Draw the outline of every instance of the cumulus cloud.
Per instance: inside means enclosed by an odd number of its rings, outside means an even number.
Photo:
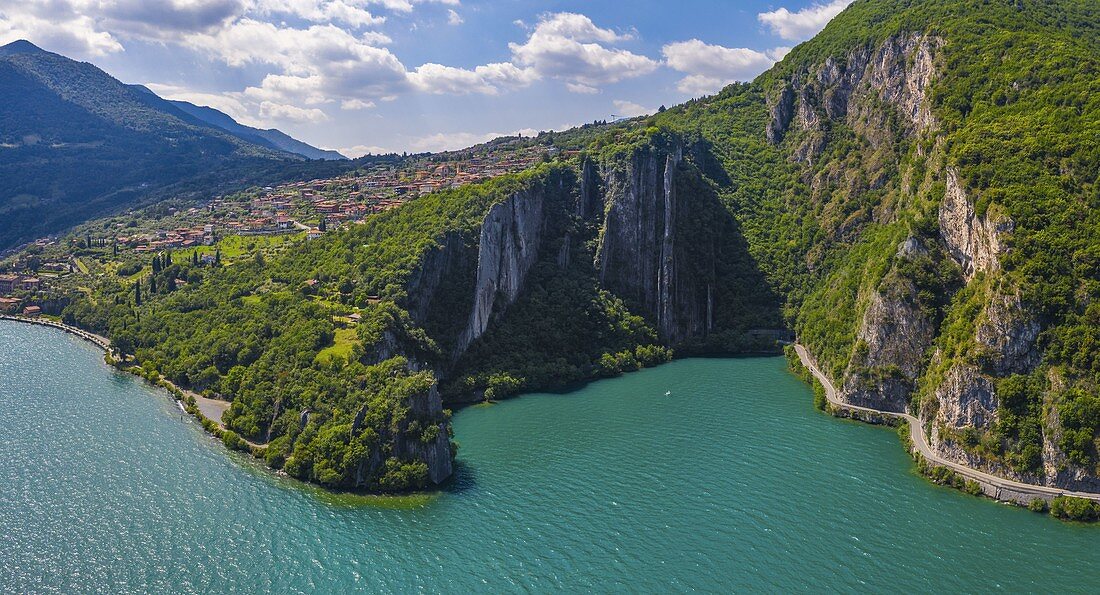
[[[349,99],[341,102],[341,109],[348,111],[361,110],[373,108],[375,106],[374,102],[364,101],[357,99]]]
[[[254,0],[252,15],[259,16],[292,16],[316,23],[332,23],[336,22],[355,27],[361,27],[380,24],[385,22],[385,17],[377,16],[362,7],[360,2],[353,0],[349,3],[342,0]]]
[[[525,29],[525,39],[508,44],[508,59],[464,68],[431,62],[409,69],[388,47],[393,41],[379,29],[393,15],[410,13],[427,4],[435,4],[451,25],[461,23],[458,0],[27,0],[0,3],[0,43],[26,37],[52,50],[87,60],[123,49],[132,40],[150,41],[187,50],[200,57],[238,70],[251,81],[239,88],[216,93],[163,84],[148,85],[162,95],[213,107],[248,125],[263,126],[273,121],[316,122],[325,120],[333,110],[362,110],[409,93],[498,95],[544,80],[555,80],[574,93],[597,93],[605,86],[651,73],[663,63],[625,48],[636,39],[636,32],[602,27],[581,13],[545,13]],[[449,144],[447,138],[425,138],[414,149],[438,148]]]
[[[595,92],[600,86],[652,73],[660,63],[649,58],[611,45],[634,38],[632,34],[622,34],[596,26],[587,16],[574,13],[557,13],[544,16],[535,26],[525,43],[509,43],[515,65],[532,69],[538,76],[563,80],[571,91],[585,93]]]
[[[765,70],[786,54],[790,48],[783,47],[763,52],[746,48],[730,48],[718,45],[708,44],[696,39],[664,45],[662,51],[667,65],[672,68],[687,75],[678,82],[678,89],[682,92],[693,95],[701,95],[715,93],[723,87],[735,81],[751,79]]]
[[[418,90],[438,94],[461,94],[480,93],[490,95],[496,95],[502,90],[526,86],[538,78],[538,74],[529,68],[518,68],[513,64],[505,62],[478,66],[471,70],[430,63],[422,65],[409,74],[409,81]]]
[[[758,14],[759,21],[769,27],[771,31],[786,40],[795,41],[802,41],[810,38],[824,28],[827,23],[845,9],[854,0],[834,0],[826,4],[816,4],[801,10],[793,12],[784,7],[768,12]]]
[[[261,126],[264,124],[258,120],[254,119],[249,109],[241,98],[226,94],[197,91],[191,90],[183,86],[157,83],[147,83],[145,86],[158,95],[166,99],[185,101],[201,106],[207,106],[218,110],[228,115],[241,124],[252,126]]]
[[[613,100],[613,104],[615,111],[615,115],[622,117],[635,117],[650,114],[656,111],[655,109],[646,108],[639,104],[624,100]]]
[[[259,113],[261,118],[280,121],[297,122],[308,122],[313,123],[322,122],[328,120],[327,114],[318,108],[303,108],[292,105],[275,103],[270,101],[262,101],[259,106]]]
[[[341,154],[354,159],[369,154],[380,155],[378,154],[400,153],[400,151],[395,151],[391,149],[374,145],[363,145],[362,144],[338,149]]]

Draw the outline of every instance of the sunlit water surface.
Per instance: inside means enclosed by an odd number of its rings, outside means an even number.
[[[121,592],[574,591],[892,591],[1100,591],[1100,527],[1073,525],[931,485],[916,476],[893,431],[830,418],[812,410],[810,389],[789,374],[781,358],[684,360],[562,394],[537,394],[460,411],[453,420],[460,447],[458,479],[434,497],[380,498],[337,496],[272,475],[241,455],[229,453],[181,415],[165,394],[104,365],[97,349],[60,331],[0,321],[0,592]]]

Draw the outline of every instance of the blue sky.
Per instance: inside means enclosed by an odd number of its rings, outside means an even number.
[[[24,37],[44,48],[94,63],[124,82],[145,84],[161,95],[215,107],[252,126],[277,127],[306,142],[354,156],[367,152],[444,150],[467,146],[498,135],[559,129],[614,115],[633,116],[715,91],[732,81],[752,79],[795,45],[816,33],[852,0],[703,0],[606,2],[507,0],[23,0],[0,3],[0,44]]]

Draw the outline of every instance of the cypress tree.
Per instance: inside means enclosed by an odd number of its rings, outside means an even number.
[[[141,301],[141,294],[140,279],[134,283],[134,292],[135,306],[140,307],[142,302]]]

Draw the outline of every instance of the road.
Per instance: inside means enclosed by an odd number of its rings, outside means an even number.
[[[1100,494],[1091,492],[1079,492],[1019,482],[989,474],[943,458],[934,452],[928,442],[922,425],[917,418],[909,414],[884,411],[853,405],[840,401],[837,391],[830,380],[818,368],[807,350],[801,344],[794,344],[795,349],[801,361],[824,387],[827,400],[834,406],[843,409],[878,414],[883,416],[904,419],[910,427],[912,442],[920,453],[929,463],[949,468],[965,478],[992,486],[998,489],[1049,500],[1055,496],[1064,495],[1093,500],[1100,501]]]

